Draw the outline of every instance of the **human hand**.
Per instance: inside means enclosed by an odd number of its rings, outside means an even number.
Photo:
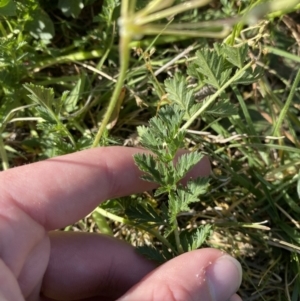
[[[157,268],[150,262],[138,255],[132,246],[108,236],[90,233],[55,231],[77,221],[87,215],[102,201],[151,189],[153,185],[139,179],[140,173],[134,164],[132,155],[142,150],[118,147],[107,147],[84,151],[16,168],[0,173],[0,301],[74,300],[91,301],[95,300],[144,301],[228,301],[237,301],[241,300],[235,293],[241,283],[241,269],[236,260],[215,249],[203,249],[184,254]],[[204,176],[209,174],[210,168],[208,160],[204,158],[192,172],[196,176]]]

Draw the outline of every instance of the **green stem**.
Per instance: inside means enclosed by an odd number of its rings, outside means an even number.
[[[185,130],[189,128],[189,127],[194,121],[197,118],[217,99],[225,90],[227,88],[239,78],[253,63],[251,60],[250,62],[241,69],[225,84],[214,94],[210,97],[192,117],[181,127],[181,130]]]
[[[7,35],[7,33],[1,21],[0,23],[0,31],[3,37],[6,37]]]
[[[181,3],[177,5],[166,8],[157,12],[155,12],[149,15],[139,17],[138,13],[136,19],[136,24],[139,26],[156,21],[161,20],[159,19],[167,18],[170,16],[176,15],[180,13],[182,13],[188,10],[192,10],[192,9],[201,7],[209,3],[211,1],[209,0],[200,0],[196,1],[187,1],[183,3]]]
[[[115,22],[112,26],[111,38],[110,39],[108,43],[108,45],[102,57],[101,58],[100,62],[97,64],[96,69],[101,70],[103,65],[107,58],[110,52],[113,45],[114,38],[115,34]],[[95,73],[92,78],[92,82],[94,82],[95,78],[96,78],[97,74]]]
[[[76,143],[72,135],[67,128],[61,121],[57,115],[56,117],[56,115],[53,111],[48,108],[47,108],[49,112],[52,116],[53,119],[55,119],[58,125],[59,126],[61,127],[69,139],[74,148],[76,148]]]
[[[178,230],[178,225],[177,220],[175,217],[174,226],[174,234],[177,248],[178,254],[183,254],[184,252],[183,248],[180,241],[180,234]]]
[[[296,90],[300,81],[300,70],[298,70],[298,72],[294,81],[288,97],[284,106],[281,111],[279,116],[277,122],[275,122],[275,126],[273,132],[273,136],[278,136],[280,135],[279,130],[284,120],[285,119],[289,109],[292,101],[294,97]]]
[[[92,216],[99,229],[101,233],[111,236],[113,236],[113,232],[107,221],[107,219],[101,214],[97,211],[94,211],[92,214]]]
[[[120,72],[112,97],[109,103],[108,108],[105,115],[97,134],[94,140],[92,147],[97,147],[102,136],[114,110],[117,104],[120,94],[122,88],[124,83],[125,78],[129,63],[130,53],[129,46],[131,39],[131,37],[126,35],[122,35],[124,36],[121,36],[120,45],[120,66],[121,64]]]
[[[298,63],[300,63],[300,57],[296,55],[290,53],[283,50],[272,47],[265,47],[265,49],[271,53],[276,54],[274,55],[280,56],[286,58],[290,60],[292,60]]]
[[[5,170],[9,169],[9,164],[7,155],[1,133],[0,134],[0,155],[2,159],[2,164],[3,170]]]
[[[160,241],[167,247],[173,251],[175,253],[177,253],[173,246],[169,243],[167,239],[164,237],[157,231],[153,229],[147,227],[147,225],[140,224],[138,225],[133,222],[129,220],[113,214],[107,211],[100,207],[96,207],[95,211],[108,218],[114,221],[122,223],[128,225],[133,226],[143,231],[145,231],[149,233],[155,237]]]
[[[183,248],[181,244],[180,238],[180,234],[178,228],[177,218],[175,217],[173,224],[174,231],[174,235],[177,249],[178,254],[183,254],[184,252]],[[176,196],[174,192],[175,191],[169,190],[168,195],[169,193],[169,200],[173,199],[174,201],[176,198]]]
[[[74,61],[79,61],[101,57],[103,55],[103,51],[102,49],[100,50],[94,50],[87,52],[82,51],[65,55],[64,55],[57,57],[52,57],[39,62],[36,64],[32,66],[32,67],[35,73],[47,67],[57,64],[61,64]]]

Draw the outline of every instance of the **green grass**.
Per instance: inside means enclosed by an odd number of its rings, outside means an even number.
[[[251,67],[263,69],[263,75],[251,84],[217,89],[209,100],[213,102],[224,92],[238,112],[225,117],[199,113],[194,120],[183,125],[188,131],[185,143],[187,148],[201,151],[211,158],[213,169],[209,191],[191,210],[178,218],[179,226],[190,229],[203,224],[212,224],[214,231],[206,245],[220,248],[237,257],[243,264],[244,278],[240,293],[244,300],[299,300],[300,276],[300,172],[300,129],[299,42],[300,32],[296,30],[300,12],[295,9],[290,9],[289,17],[294,27],[288,27],[282,18],[285,12],[273,12],[263,21],[247,26],[237,23],[224,39],[207,38],[192,38],[186,35],[174,36],[159,34],[131,41],[129,67],[125,75],[125,95],[118,94],[118,106],[109,122],[111,129],[105,132],[100,141],[100,145],[119,145],[138,142],[134,138],[128,141],[136,132],[136,127],[147,123],[160,107],[166,105],[164,81],[179,70],[186,76],[187,66],[195,61],[197,50],[205,46],[213,47],[213,43],[225,41],[229,45],[249,44],[248,58],[256,61]],[[92,146],[111,97],[120,71],[118,48],[119,36],[116,22],[121,10],[118,1],[99,1],[75,1],[86,3],[83,11],[71,6],[64,14],[56,1],[39,1],[21,0],[0,9],[0,154],[2,162],[2,170],[51,157],[84,149]],[[155,233],[146,234],[142,226],[138,225],[125,214],[127,203],[138,204],[146,201],[156,207],[164,203],[163,197],[154,198],[147,193],[120,200],[112,200],[99,207],[93,215],[69,227],[109,233],[138,245],[145,243],[156,244]],[[204,8],[192,10],[176,17],[177,23],[227,19],[264,1],[243,1],[215,1]],[[28,83],[54,89],[45,90],[49,101],[43,108],[39,104],[39,90],[32,98],[26,97],[33,89]],[[38,30],[37,15],[47,26],[42,30]],[[58,109],[57,104],[62,104],[59,119]],[[200,91],[203,87],[197,86],[194,91]],[[140,6],[148,1],[137,1]]]

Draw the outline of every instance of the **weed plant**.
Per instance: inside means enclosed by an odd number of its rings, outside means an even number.
[[[137,144],[151,151],[151,154],[137,155],[133,158],[144,174],[142,179],[157,183],[159,187],[155,191],[107,201],[86,218],[64,230],[78,229],[105,233],[130,241],[144,256],[161,263],[185,252],[206,246],[219,248],[237,257],[243,263],[244,279],[240,292],[244,300],[299,300],[300,276],[299,256],[300,250],[300,187],[299,114],[300,48],[299,1],[226,0],[216,1],[200,0],[188,1],[156,0],[151,1],[41,0],[0,0],[0,152],[3,169],[101,145]],[[212,161],[213,171],[209,178],[189,179],[186,184],[181,181],[192,167],[205,155]]]

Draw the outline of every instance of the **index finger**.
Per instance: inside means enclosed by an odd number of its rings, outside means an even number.
[[[51,230],[64,227],[77,221],[88,214],[100,203],[108,199],[145,191],[154,188],[154,184],[140,180],[141,173],[134,164],[133,155],[139,152],[146,152],[140,149],[120,147],[102,147],[83,151],[16,168],[0,173],[0,209],[4,210],[8,203],[15,204],[48,230]],[[210,169],[209,160],[205,158],[199,164],[194,172],[199,176],[209,175]]]

